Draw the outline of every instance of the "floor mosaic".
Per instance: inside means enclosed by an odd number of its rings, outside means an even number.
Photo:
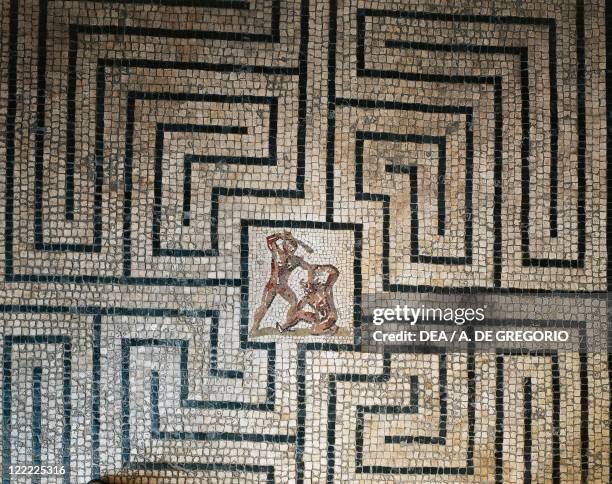
[[[606,65],[606,16],[612,9],[604,0],[499,0],[483,2],[430,0],[0,0],[0,326],[2,483],[83,483],[102,475],[111,483],[289,482],[548,483],[611,483],[610,315],[608,246],[607,113]],[[571,335],[573,347],[521,344],[476,347],[472,342],[459,351],[442,344],[409,350],[372,343],[376,310],[405,305],[414,308],[483,308],[485,320],[461,326],[470,334],[483,329],[561,328]]]

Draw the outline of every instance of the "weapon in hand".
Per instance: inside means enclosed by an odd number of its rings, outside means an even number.
[[[289,231],[284,231],[283,234],[283,238],[286,240],[292,240],[296,243],[304,248],[308,253],[312,254],[314,251],[309,245],[295,238],[291,232]]]
[[[314,251],[310,246],[300,240],[294,239],[297,243],[301,246],[310,254],[312,254]]]

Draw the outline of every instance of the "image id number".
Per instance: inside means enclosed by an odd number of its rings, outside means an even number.
[[[64,475],[66,471],[64,466],[48,466],[40,465],[42,466],[22,465],[11,465],[9,471],[11,475]]]

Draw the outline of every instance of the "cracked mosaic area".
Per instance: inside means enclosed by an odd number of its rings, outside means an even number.
[[[606,12],[605,0],[422,1],[418,0],[0,0],[0,125],[0,256],[1,474],[3,483],[83,483],[100,476],[112,483],[284,482],[555,483],[610,483],[610,386],[607,212]],[[455,352],[434,345],[423,351],[398,352],[369,346],[367,327],[375,309],[406,304],[415,307],[487,306],[483,328],[565,328],[588,346],[567,350],[519,345]]]

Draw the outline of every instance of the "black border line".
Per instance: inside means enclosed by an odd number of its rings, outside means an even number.
[[[496,408],[498,413],[496,418],[495,469],[495,483],[503,484],[503,436],[504,432],[503,421],[503,397],[504,393],[503,386],[504,358],[508,356],[538,356],[551,358],[552,398],[552,458],[552,482],[556,484],[561,483],[560,423],[560,392],[558,352],[546,350],[530,350],[523,348],[509,350],[505,349],[498,349],[496,359],[497,374],[496,381]],[[502,388],[501,395],[498,388]],[[582,441],[581,448],[585,445]]]
[[[337,29],[337,0],[329,0],[329,20],[328,54],[327,94],[328,98],[327,107],[328,111],[327,116],[326,165],[326,221],[330,222],[334,220],[334,201],[335,183],[334,168],[335,164],[336,112],[336,51]]]
[[[523,452],[524,468],[524,480],[525,484],[531,484],[532,478],[532,377],[526,377],[523,382],[523,393],[524,403],[523,407],[524,435],[524,447]]]
[[[31,409],[32,415],[32,426],[31,430],[32,448],[32,465],[40,467],[42,464],[42,445],[41,435],[42,431],[41,392],[42,368],[43,367],[37,366],[32,369],[32,405]],[[40,474],[32,475],[32,484],[40,484],[41,480]]]

